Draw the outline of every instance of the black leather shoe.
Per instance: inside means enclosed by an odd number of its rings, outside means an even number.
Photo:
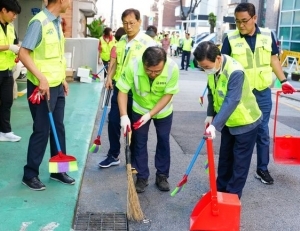
[[[141,193],[145,191],[145,187],[148,186],[148,179],[138,178],[137,178],[135,186],[136,187],[136,191],[137,193]]]
[[[179,69],[182,70],[184,70],[184,68]]]
[[[68,184],[72,185],[75,184],[75,179],[72,178],[65,173],[51,173],[50,175],[50,179],[58,181],[64,184]]]
[[[23,184],[27,186],[32,190],[37,191],[41,191],[46,189],[46,186],[40,181],[38,177],[34,177],[29,180],[25,180],[23,177],[22,181],[22,185]]]
[[[169,191],[170,189],[169,184],[167,180],[167,176],[160,174],[158,175],[156,175],[156,181],[155,183],[159,190],[162,191]]]

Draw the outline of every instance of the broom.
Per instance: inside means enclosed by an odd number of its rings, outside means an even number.
[[[100,151],[101,145],[101,141],[100,139],[103,128],[105,121],[107,109],[110,97],[111,90],[110,88],[107,92],[105,103],[105,106],[103,110],[102,116],[100,122],[100,124],[97,136],[93,143],[94,144],[90,147],[89,152],[94,153],[96,153]]]
[[[140,204],[139,200],[134,183],[132,174],[131,163],[131,154],[129,145],[131,133],[127,131],[126,138],[125,154],[126,160],[127,178],[128,182],[127,197],[127,218],[130,220],[141,221],[145,218],[144,217]]]
[[[52,130],[56,145],[58,152],[58,154],[54,156],[49,159],[49,172],[52,173],[61,173],[71,171],[77,171],[78,169],[77,161],[75,157],[68,155],[64,154],[61,150],[60,144],[59,143],[56,129],[54,123],[54,121],[50,104],[49,100],[47,100],[46,99],[49,112],[49,117]]]

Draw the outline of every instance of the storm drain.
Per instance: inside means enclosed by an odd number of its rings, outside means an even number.
[[[127,218],[125,213],[87,213],[85,214],[77,214],[76,220],[74,226],[74,231],[90,231],[94,230],[101,231],[128,231]]]

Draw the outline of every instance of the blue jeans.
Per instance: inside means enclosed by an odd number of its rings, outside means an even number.
[[[268,125],[271,111],[272,107],[271,90],[270,88],[266,88],[265,90],[259,91],[255,89],[253,91],[254,94],[259,107],[262,112],[263,115],[262,122],[258,127],[258,131],[256,143],[257,151],[257,169],[266,170],[268,170],[269,158],[269,148],[270,144],[269,129]]]
[[[137,170],[138,174],[137,173],[137,178],[149,179],[148,178],[150,174],[148,164],[148,154],[147,145],[149,128],[151,120],[153,120],[156,130],[157,137],[157,141],[155,157],[155,167],[157,170],[156,174],[162,174],[168,177],[169,176],[170,162],[170,144],[169,140],[172,123],[173,113],[168,116],[164,118],[160,119],[151,119],[145,124],[137,130],[133,130],[134,140],[134,148],[133,146],[134,154],[134,160],[133,164]],[[139,120],[143,116],[134,112],[133,111],[132,116],[133,123]]]

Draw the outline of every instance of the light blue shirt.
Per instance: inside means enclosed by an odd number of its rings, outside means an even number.
[[[42,26],[40,21],[38,20],[33,20],[29,25],[26,32],[24,39],[21,46],[25,48],[30,50],[34,50],[40,43],[42,39]],[[46,8],[44,8],[43,11],[46,15],[50,22],[51,21],[53,23],[58,33],[59,40],[61,37],[59,27],[59,26],[61,23],[61,18],[54,15]]]

